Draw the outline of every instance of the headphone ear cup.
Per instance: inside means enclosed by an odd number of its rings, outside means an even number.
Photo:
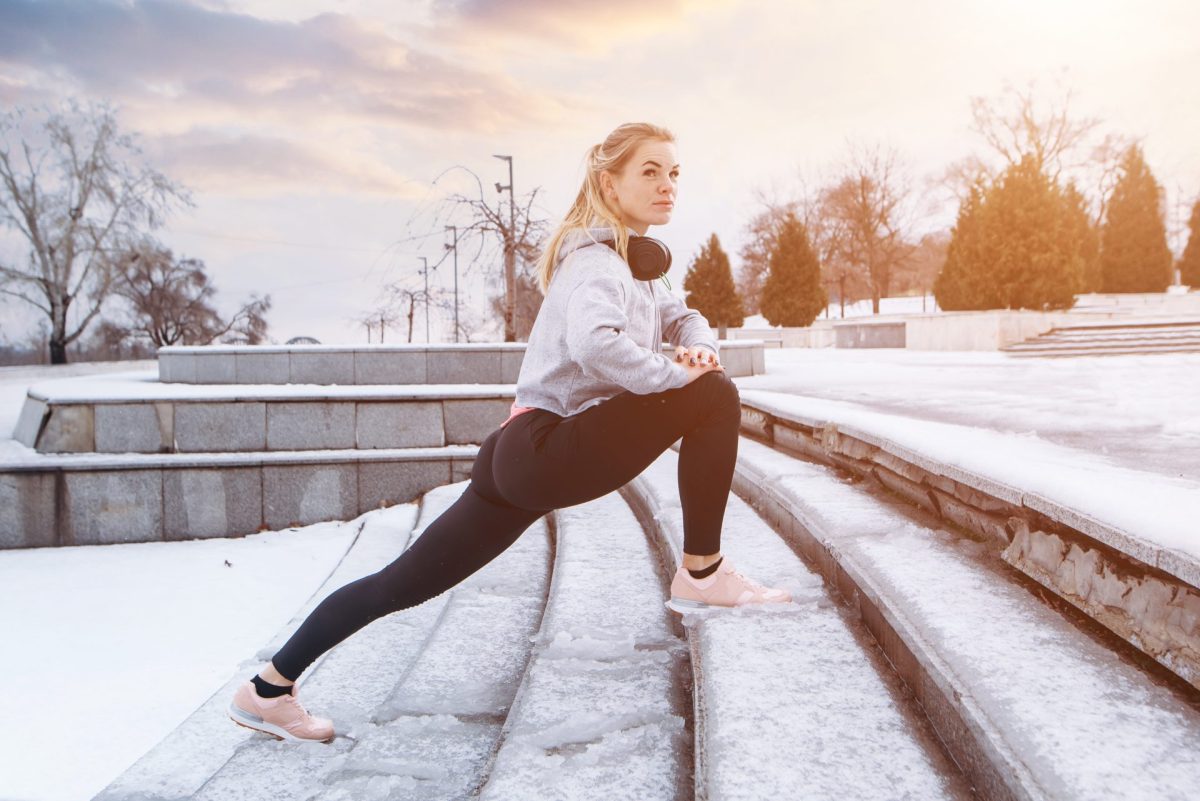
[[[664,243],[654,238],[644,236],[630,237],[628,251],[629,257],[628,261],[634,277],[643,281],[652,281],[664,275],[669,271],[672,261],[671,252]]]

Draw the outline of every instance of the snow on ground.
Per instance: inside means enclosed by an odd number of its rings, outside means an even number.
[[[952,423],[1001,431],[1034,440],[1040,439],[1107,458],[1112,464],[1200,481],[1200,354],[1161,354],[1054,359],[1016,358],[993,352],[927,352],[892,349],[766,349],[765,375],[734,379],[740,388],[769,390],[822,399],[854,402],[860,406],[900,417]]]
[[[91,797],[168,733],[219,688],[282,627],[329,575],[352,542],[357,525],[335,522],[232,539],[47,548],[0,551],[0,581],[5,601],[0,607],[5,656],[0,665],[0,747],[5,763],[0,797],[19,799],[78,799]]]

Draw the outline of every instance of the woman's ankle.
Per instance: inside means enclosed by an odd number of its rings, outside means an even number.
[[[723,558],[720,552],[707,555],[697,555],[684,552],[682,559],[682,567],[687,570],[692,571],[702,570],[719,561]]]
[[[295,682],[285,677],[277,671],[272,663],[268,663],[259,671],[258,675],[261,679],[273,685],[281,687],[288,687],[294,684]]]

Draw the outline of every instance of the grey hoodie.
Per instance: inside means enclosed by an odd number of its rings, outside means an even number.
[[[644,395],[685,386],[688,374],[682,366],[660,352],[664,338],[673,345],[703,346],[717,353],[717,343],[705,318],[656,282],[636,281],[626,263],[608,246],[594,243],[613,240],[613,231],[606,227],[571,232],[564,240],[557,257],[557,267],[531,332],[517,383],[515,405],[545,409],[563,416],[573,415],[625,391]]]

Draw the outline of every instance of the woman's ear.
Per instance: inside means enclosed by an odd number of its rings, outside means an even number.
[[[599,177],[602,193],[606,199],[611,200],[615,199],[615,188],[611,173],[604,171],[599,174]]]

